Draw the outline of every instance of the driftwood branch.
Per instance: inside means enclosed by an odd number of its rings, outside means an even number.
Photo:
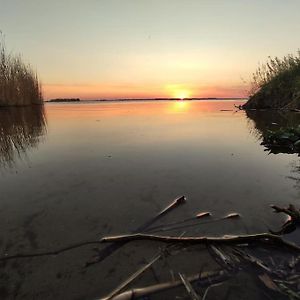
[[[141,234],[140,233],[136,234],[122,235],[117,236],[105,237],[101,239],[101,242],[127,242],[137,240],[150,240],[163,242],[170,243],[177,243],[175,242],[184,243],[196,244],[205,243],[209,243],[232,244],[252,242],[272,242],[280,245],[285,246],[296,251],[300,251],[300,247],[295,244],[283,240],[280,236],[268,233],[253,234],[247,235],[236,235],[217,237],[209,237],[205,236],[199,237],[183,237],[165,236],[146,234]]]

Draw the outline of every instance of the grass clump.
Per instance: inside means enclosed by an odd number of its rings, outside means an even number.
[[[0,106],[21,106],[37,104],[43,104],[43,100],[40,81],[37,75],[33,70],[31,66],[23,62],[22,57],[18,54],[13,54],[8,52],[5,45],[4,38],[0,31]]]
[[[250,93],[249,101],[243,107],[247,109],[252,108],[275,108],[298,109],[300,108],[300,51],[299,49],[296,55],[287,55],[281,59],[277,57],[273,58],[269,57],[268,61],[265,64],[261,65],[253,75],[253,80]]]

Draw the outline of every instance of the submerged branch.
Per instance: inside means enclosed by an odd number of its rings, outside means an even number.
[[[87,241],[74,244],[58,249],[50,251],[41,252],[35,253],[22,253],[11,255],[6,255],[2,257],[0,257],[0,261],[5,261],[13,259],[26,258],[31,258],[35,257],[48,256],[57,255],[66,251],[72,250],[78,248],[88,245],[101,243],[101,240],[97,240],[93,241]]]
[[[61,248],[55,250],[42,252],[32,253],[19,253],[11,255],[5,255],[2,257],[0,257],[0,261],[5,261],[13,259],[30,258],[44,256],[48,256],[57,255],[64,252],[88,245],[95,244],[99,244],[103,242],[100,240],[92,240],[90,241],[86,241],[77,243]],[[187,201],[185,196],[180,196],[175,199],[156,215],[133,231],[134,233],[145,230],[154,223],[162,217]],[[87,262],[87,266],[97,262],[101,261],[123,246],[119,244],[113,244],[99,251],[97,256],[97,260],[92,262]]]

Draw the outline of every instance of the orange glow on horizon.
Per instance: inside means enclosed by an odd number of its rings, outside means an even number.
[[[170,96],[169,97],[181,99],[190,98],[192,94],[192,93],[191,89],[186,87],[185,85],[179,84],[171,84],[165,86],[165,89]]]
[[[245,96],[245,86],[204,86],[176,84],[171,84],[163,86],[155,84],[134,84],[130,83],[112,84],[104,83],[106,84],[44,84],[43,87],[44,95],[45,99],[62,98],[79,98],[84,100],[89,99],[109,99],[134,98],[138,99],[149,98],[174,98],[183,99],[195,97],[241,97]]]

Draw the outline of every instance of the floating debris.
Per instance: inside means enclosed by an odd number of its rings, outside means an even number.
[[[221,219],[226,219],[239,218],[240,216],[240,214],[236,213],[231,213],[226,216]]]
[[[196,218],[199,218],[197,219],[207,217],[213,215],[209,212],[200,212],[202,213],[198,213],[196,216]]]

